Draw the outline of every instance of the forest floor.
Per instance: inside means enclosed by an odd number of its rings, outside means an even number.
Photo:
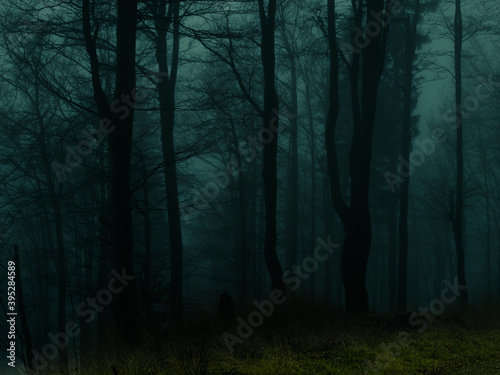
[[[491,360],[491,361],[468,367],[461,371],[456,373],[455,375],[496,375],[500,374],[500,360]]]
[[[165,374],[192,375],[253,375],[332,374],[347,375],[351,374],[436,375],[447,374],[451,375],[500,374],[500,308],[455,312],[445,311],[437,320],[429,321],[421,316],[414,320],[412,325],[405,319],[395,319],[390,316],[370,316],[363,319],[347,319],[333,312],[313,311],[307,307],[293,314],[285,311],[276,311],[260,325],[247,331],[240,328],[239,336],[237,330],[239,323],[235,321],[224,325],[214,319],[187,321],[182,328],[161,333],[158,329],[149,339],[143,349],[136,349],[125,356],[115,357],[108,352],[98,361],[95,356],[78,373],[82,375],[161,375]],[[224,337],[225,331],[238,340],[230,351]],[[248,321],[247,315],[243,315],[243,320]],[[110,369],[116,365],[116,373]],[[54,375],[57,371],[47,372]]]

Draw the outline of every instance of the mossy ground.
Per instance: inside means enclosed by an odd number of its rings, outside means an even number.
[[[241,344],[235,344],[233,354],[229,351],[221,335],[226,331],[236,335],[236,322],[223,326],[215,320],[198,320],[192,323],[186,322],[184,327],[151,336],[141,349],[130,350],[118,356],[109,352],[90,358],[79,366],[78,373],[82,375],[114,375],[110,367],[115,366],[118,375],[161,375],[165,374],[192,375],[215,374],[220,375],[325,374],[391,374],[398,375],[427,374],[500,374],[500,309],[492,308],[487,310],[473,310],[445,315],[429,325],[425,331],[419,333],[409,324],[393,324],[390,317],[369,317],[362,319],[347,319],[331,312],[303,312],[294,316],[284,313],[277,312],[254,331],[252,335]],[[402,331],[407,332],[412,340],[411,344],[395,346]],[[384,345],[392,347],[392,356],[384,349]],[[47,374],[58,374],[52,369]]]

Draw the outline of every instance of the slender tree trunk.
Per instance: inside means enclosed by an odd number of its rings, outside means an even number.
[[[87,293],[92,290],[92,276],[95,268],[94,261],[94,243],[92,240],[94,237],[95,224],[92,215],[92,213],[96,212],[96,205],[94,202],[99,201],[92,198],[94,198],[90,193],[86,194],[88,201],[93,203],[86,217],[85,236],[83,248],[84,254],[84,264],[81,268],[83,275],[83,284],[85,287],[85,292]],[[81,356],[93,355],[92,351],[93,347],[91,337],[94,326],[86,324],[85,326],[81,326],[82,331],[80,340]]]
[[[455,56],[455,81],[456,85],[455,90],[456,114],[456,137],[456,152],[457,174],[456,184],[457,186],[457,195],[455,209],[454,225],[453,226],[457,257],[457,269],[458,283],[466,286],[465,267],[464,228],[465,226],[463,218],[464,214],[464,201],[463,182],[464,172],[463,149],[463,122],[461,106],[462,104],[462,46],[463,41],[462,34],[462,23],[461,0],[455,0],[454,38],[455,48],[454,52]],[[467,290],[463,290],[460,296],[461,307],[466,307],[468,304],[468,297]]]
[[[259,204],[258,229],[259,233],[258,238],[258,246],[257,257],[259,274],[263,276],[266,272],[266,263],[264,254],[265,250],[265,220],[265,200],[263,188],[259,196]],[[264,278],[260,276],[259,281],[259,292],[265,291],[264,285]]]
[[[289,268],[297,262],[298,206],[298,153],[297,132],[298,124],[297,117],[293,116],[290,120],[290,142],[291,146],[290,155],[290,195],[289,193],[290,221],[287,250],[287,267]],[[283,26],[280,30],[289,62],[291,75],[290,81],[291,101],[291,106],[290,110],[293,114],[297,114],[298,106],[297,83],[297,68],[296,59],[293,48],[286,31]]]
[[[144,231],[145,250],[144,257],[144,288],[143,293],[144,307],[145,313],[149,313],[151,309],[153,302],[151,287],[151,220],[149,196],[149,186],[147,182],[144,186]],[[145,164],[144,166],[144,171],[146,171]]]
[[[497,231],[498,239],[498,266],[497,271],[498,269],[498,297],[497,302],[500,302],[500,226],[496,217],[496,214],[493,221],[494,223]]]
[[[27,317],[23,289],[23,281],[21,273],[21,267],[20,263],[19,250],[17,244],[14,247],[15,276],[16,278],[16,292],[18,303],[18,308],[22,326],[23,328],[23,339],[26,351],[26,364],[28,368],[32,368],[33,358],[34,358],[33,351],[33,344],[30,330]]]
[[[388,277],[389,285],[388,283],[389,299],[389,310],[393,311],[396,307],[397,303],[398,281],[398,248],[397,244],[398,210],[398,202],[397,198],[391,194],[388,198],[389,200],[388,214],[389,236],[389,268]],[[395,163],[391,164],[395,166]]]
[[[409,161],[411,142],[411,121],[413,94],[413,67],[416,49],[417,26],[420,18],[420,0],[416,0],[414,10],[413,19],[407,19],[405,26],[406,38],[404,70],[403,103],[403,125],[402,156],[404,160]],[[407,305],[407,294],[408,240],[408,213],[409,191],[410,176],[408,175],[401,183],[399,213],[399,246],[398,279],[398,309],[401,311],[406,311]]]
[[[491,275],[491,224],[490,191],[490,171],[489,164],[483,142],[483,135],[481,129],[481,124],[479,124],[478,128],[478,139],[479,145],[478,149],[480,156],[482,168],[484,176],[485,191],[486,219],[486,262],[487,302],[492,303],[491,288],[492,290]]]
[[[156,43],[156,56],[160,72],[167,73],[168,77],[160,80],[158,88],[159,93],[161,125],[162,131],[161,135],[163,156],[165,163],[164,171],[170,240],[170,262],[171,272],[170,276],[171,300],[171,315],[173,324],[181,322],[183,313],[183,244],[180,214],[176,157],[174,139],[175,111],[175,100],[179,55],[179,29],[180,25],[179,10],[179,2],[169,3],[167,14],[166,2],[162,2],[153,10],[155,18],[155,26],[157,34]],[[173,48],[170,69],[168,64],[167,33],[171,24],[173,25]]]
[[[330,197],[331,192],[330,191],[329,184],[328,175],[324,175],[322,196],[323,200],[323,218],[325,233],[329,234],[333,227],[332,213],[330,208],[332,204]],[[332,285],[334,284],[334,279],[333,275],[338,273],[334,267],[334,259],[330,258],[326,260],[325,267],[324,292],[325,306],[329,307],[333,305]]]
[[[262,36],[261,45],[261,55],[264,74],[264,100],[263,123],[263,132],[274,135],[271,142],[265,145],[263,152],[263,170],[262,174],[264,183],[265,213],[266,222],[265,227],[264,254],[267,268],[270,276],[273,289],[285,290],[285,286],[282,277],[284,273],[277,254],[277,239],[276,216],[277,194],[277,175],[278,117],[275,111],[279,111],[279,102],[275,85],[275,32],[276,0],[269,0],[267,15],[265,9],[263,0],[258,0],[261,25]]]
[[[252,264],[251,270],[252,284],[252,295],[257,295],[259,291],[257,281],[258,283],[258,272],[260,269],[260,264],[258,264],[257,251],[257,245],[258,241],[257,232],[257,207],[258,203],[257,190],[256,186],[250,189],[251,194],[250,198],[250,202],[251,206],[249,219],[250,217],[249,232],[250,236],[249,240],[250,244]],[[251,167],[250,175],[253,182],[257,181],[257,169],[254,162]]]
[[[109,219],[110,215],[109,200],[106,193],[108,189],[106,181],[101,180],[99,187],[99,199],[101,215],[99,230],[99,243],[98,258],[97,279],[96,284],[99,288],[105,284],[108,276],[110,264],[111,226]],[[97,352],[102,352],[107,348],[109,334],[108,325],[108,314],[106,309],[98,315],[97,332]],[[99,161],[101,171],[105,172],[105,162],[103,158]]]
[[[240,172],[238,176],[238,199],[239,203],[238,216],[239,232],[237,249],[239,249],[238,253],[239,263],[239,273],[237,282],[238,286],[238,305],[242,308],[244,308],[246,303],[247,289],[248,246],[247,243],[247,224],[246,201],[245,177],[243,172]],[[229,115],[231,120],[231,130],[232,140],[235,151],[234,155],[236,159],[237,165],[242,166],[242,159],[241,154],[237,151],[239,148],[239,143],[236,132],[234,121],[231,115]]]
[[[311,253],[315,249],[316,243],[316,136],[314,128],[313,111],[310,98],[310,89],[308,84],[306,82],[306,99],[308,110],[309,126],[309,130],[311,139],[310,143],[311,151],[311,215],[311,223],[310,246],[309,244]],[[326,273],[326,267],[325,270]]]
[[[55,182],[53,178],[52,170],[49,159],[47,147],[45,142],[46,138],[46,130],[44,120],[40,110],[40,96],[39,85],[36,83],[35,88],[34,103],[33,103],[40,131],[40,150],[49,193],[50,200],[54,218],[56,232],[57,254],[57,261],[56,266],[58,277],[58,311],[57,326],[58,332],[64,332],[66,324],[66,257],[63,233],[63,221],[61,205],[59,200],[60,198],[56,191]],[[68,371],[68,367],[67,348],[63,348],[59,350],[60,358],[60,362],[63,371]]]

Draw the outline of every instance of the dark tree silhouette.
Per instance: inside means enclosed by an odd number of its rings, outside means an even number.
[[[273,288],[284,290],[283,270],[277,255],[277,239],[276,216],[277,194],[277,173],[278,117],[275,112],[279,110],[279,102],[276,90],[275,81],[275,30],[276,8],[276,0],[270,0],[268,4],[267,15],[264,4],[264,0],[258,0],[261,30],[262,34],[261,39],[261,52],[262,64],[264,72],[264,96],[263,127],[267,134],[274,134],[273,139],[263,148],[263,169],[262,174],[264,183],[265,213],[266,222],[265,227],[264,252],[267,267],[271,280]]]
[[[101,77],[96,42],[99,29],[98,25],[92,32],[91,23],[91,9],[89,0],[83,0],[82,12],[83,28],[86,49],[90,60],[94,97],[98,112],[103,121],[107,120],[108,140],[111,157],[112,178],[111,183],[111,206],[112,210],[111,231],[111,244],[114,267],[117,272],[134,276],[133,256],[132,211],[130,181],[130,170],[132,139],[134,118],[134,105],[122,102],[122,96],[133,96],[136,88],[135,60],[136,55],[137,2],[133,0],[117,0],[116,39],[117,43],[116,52],[116,83],[114,95],[115,101],[109,102],[101,84]],[[140,332],[140,318],[135,287],[135,280],[130,280],[129,284],[113,301],[113,316],[117,326],[117,332],[119,336],[127,340],[129,344],[135,344]]]
[[[368,259],[371,243],[371,218],[368,198],[369,192],[371,155],[378,86],[383,70],[385,58],[385,49],[389,26],[387,21],[379,27],[380,32],[364,41],[360,53],[354,52],[350,63],[347,58],[337,47],[335,15],[335,1],[328,1],[328,33],[330,52],[330,80],[329,109],[325,130],[325,138],[328,166],[330,174],[330,184],[333,204],[342,222],[345,232],[341,263],[341,270],[345,293],[345,307],[350,314],[368,311],[368,295],[365,284]],[[340,186],[335,134],[335,128],[339,112],[339,66],[338,57],[339,53],[348,66],[351,82],[351,92],[353,111],[353,134],[349,157],[349,165],[351,185],[350,192],[350,207],[344,200]],[[379,22],[373,16],[389,11],[388,4],[383,0],[374,0],[366,3],[366,24]],[[353,2],[354,25],[361,30],[365,7],[363,2]],[[361,94],[359,91],[358,72],[361,58],[362,60]],[[353,34],[353,43],[357,40]]]

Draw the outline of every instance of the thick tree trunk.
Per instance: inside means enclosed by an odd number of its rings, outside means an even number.
[[[335,1],[328,1],[328,30],[330,53],[329,109],[325,132],[328,168],[330,173],[330,184],[333,204],[343,224],[345,231],[345,240],[341,258],[341,272],[344,285],[346,312],[355,314],[367,312],[368,308],[368,295],[365,284],[366,272],[371,243],[371,220],[368,200],[372,141],[378,86],[384,67],[386,41],[389,25],[381,26],[381,32],[372,38],[369,44],[362,49],[362,67],[361,98],[359,98],[357,73],[359,56],[355,54],[349,66],[351,82],[351,92],[353,115],[353,135],[349,157],[351,185],[350,198],[350,208],[345,202],[341,193],[335,141],[335,128],[339,111],[338,85],[339,81],[339,69],[335,19]],[[377,22],[373,15],[384,11],[384,0],[379,0],[366,3],[366,23]],[[353,2],[356,25],[360,24],[363,17],[363,7]]]
[[[89,0],[83,0],[82,9],[83,31],[86,47],[90,60],[91,75],[96,105],[102,119],[110,119],[113,124],[109,129],[108,139],[111,158],[112,175],[110,188],[112,216],[111,237],[111,245],[113,257],[113,265],[116,272],[134,277],[133,260],[132,211],[130,185],[130,169],[132,140],[134,117],[134,105],[124,104],[123,97],[133,95],[136,87],[135,63],[137,16],[137,0],[117,0],[117,22],[116,35],[117,39],[116,56],[116,84],[113,103],[122,103],[120,107],[110,105],[101,84],[98,56],[96,48],[96,37],[92,34],[90,17],[91,13]],[[119,340],[123,340],[130,345],[135,345],[140,334],[141,322],[135,286],[135,279],[131,279],[125,289],[115,296],[112,303],[113,317],[116,324],[116,332]]]
[[[369,130],[373,124],[374,118],[367,117],[365,124],[360,127],[358,131],[354,131],[353,141],[350,158],[351,190],[351,201],[350,214],[345,224],[345,240],[341,260],[341,270],[345,293],[345,302],[347,312],[355,314],[362,313],[368,310],[368,294],[365,284],[366,273],[372,237],[371,230],[371,219],[368,200],[371,153],[371,134],[360,129]]]
[[[118,118],[115,130],[109,134],[109,141],[112,160],[112,169],[113,173],[111,182],[112,212],[111,242],[114,261],[114,267],[117,272],[124,270],[127,275],[134,275],[133,259],[132,211],[130,185],[130,168],[134,113],[133,108],[130,108],[129,114],[122,119]],[[135,89],[136,78],[135,71],[137,4],[136,0],[118,0],[117,5],[118,12],[117,25],[117,46],[116,83],[115,98],[119,98],[123,95],[130,95]],[[135,345],[140,334],[140,317],[137,300],[135,280],[131,280],[129,284],[121,293],[116,296],[116,302],[113,307],[113,314],[118,330],[119,335],[126,340],[128,344]]]

